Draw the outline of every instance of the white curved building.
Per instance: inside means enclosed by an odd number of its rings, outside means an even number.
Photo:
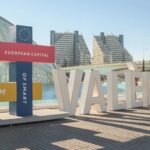
[[[0,41],[9,41],[9,27],[14,26],[14,24],[4,18],[0,16]]]

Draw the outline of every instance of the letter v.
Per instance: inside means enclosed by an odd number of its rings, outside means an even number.
[[[82,77],[83,72],[78,70],[74,71],[76,70],[71,71],[70,74],[69,83],[67,84],[66,76],[65,71],[61,70],[55,70],[53,71],[52,71],[54,83],[55,88],[56,92],[56,94],[58,101],[58,105],[60,106],[60,110],[63,111],[69,112],[71,114],[69,115],[74,115],[76,111],[76,107],[78,99],[78,96],[80,88],[80,84]]]

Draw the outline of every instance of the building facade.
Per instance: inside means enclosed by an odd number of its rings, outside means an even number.
[[[93,39],[93,64],[102,64],[117,63],[133,61],[133,58],[130,53],[126,50],[124,46],[124,42],[123,35],[116,36],[112,35],[109,35],[105,36],[104,32],[101,32],[100,36],[94,36]]]
[[[79,35],[78,31],[76,31],[73,33],[68,32],[64,33],[56,33],[55,31],[51,31],[50,34],[50,44],[55,46],[55,63],[60,66],[62,67],[69,66],[82,65],[86,65],[91,64],[91,58],[90,53],[88,49],[84,39],[82,35]]]

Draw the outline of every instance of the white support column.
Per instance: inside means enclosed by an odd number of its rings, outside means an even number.
[[[99,104],[96,104],[96,109],[101,112],[105,112],[106,111],[106,107],[104,99],[104,95],[102,89],[100,77],[100,74],[96,71],[88,71],[85,73],[85,77],[83,87],[81,98],[81,100],[79,106],[79,113],[82,114],[89,114],[90,112],[91,107],[92,103],[92,101],[95,101]],[[95,89],[97,89],[97,94],[95,93]],[[93,96],[93,94],[95,94],[98,96]]]
[[[119,104],[118,99],[118,88],[117,90],[118,81],[117,77],[118,73],[121,73],[116,71],[112,71],[108,73],[107,80],[107,84],[108,82],[107,87],[108,92],[107,105],[107,109],[110,110],[117,110],[126,109],[126,103],[124,102],[120,102]]]
[[[125,73],[126,89],[126,93],[127,107],[130,108],[142,107],[143,105],[143,101],[141,100],[137,100],[136,95],[137,87],[135,85],[135,77],[140,78],[142,78],[142,72],[136,72],[128,71]]]

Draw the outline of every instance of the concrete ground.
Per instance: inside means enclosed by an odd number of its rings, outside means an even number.
[[[63,112],[57,109],[36,109],[38,110],[33,110],[33,115],[31,116],[21,117],[14,115],[9,114],[8,110],[7,112],[0,113],[0,128],[1,126],[10,125],[21,124],[25,123],[29,123],[38,122],[51,120],[64,118],[70,116],[68,112]]]
[[[68,150],[100,150],[98,149],[107,150],[150,150],[150,108],[140,108],[138,109],[127,110],[121,111],[116,111],[103,114],[94,114],[82,116],[80,115],[75,116],[75,117],[58,120],[38,123],[10,126],[0,127],[0,150]]]

